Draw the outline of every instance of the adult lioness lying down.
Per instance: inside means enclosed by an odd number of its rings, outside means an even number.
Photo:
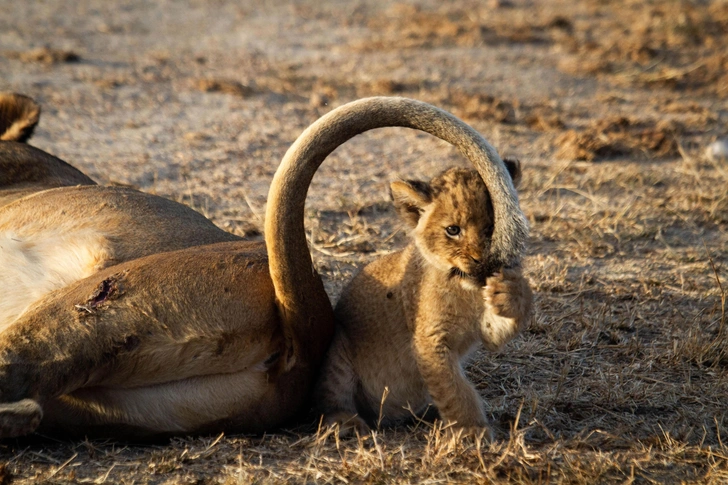
[[[22,436],[37,429],[69,435],[140,437],[218,431],[261,432],[284,424],[309,409],[312,385],[333,331],[332,310],[308,251],[303,224],[304,200],[311,180],[319,165],[337,146],[363,131],[386,126],[403,126],[423,130],[456,145],[475,164],[493,196],[495,223],[490,256],[501,267],[519,262],[527,229],[506,169],[494,149],[474,130],[452,116],[425,103],[399,98],[369,98],[345,105],[324,116],[304,132],[286,154],[271,184],[265,220],[265,243],[247,242],[218,228],[201,215],[178,203],[126,188],[100,186],[64,162],[23,142],[31,135],[40,111],[33,101],[20,95],[1,95],[0,100],[0,418],[0,437]]]

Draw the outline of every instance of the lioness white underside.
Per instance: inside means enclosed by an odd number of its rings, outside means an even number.
[[[54,290],[63,287],[88,276],[102,268],[112,259],[107,238],[91,228],[69,228],[64,224],[29,234],[25,231],[0,230],[0,288],[3,288],[3,294],[0,298],[0,332],[9,326],[35,302]]]

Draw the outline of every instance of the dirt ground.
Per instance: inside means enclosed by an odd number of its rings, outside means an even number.
[[[728,162],[705,158],[705,146],[728,133],[728,3],[724,1],[511,0],[419,2],[162,0],[158,2],[85,0],[74,2],[0,0],[0,90],[22,92],[38,100],[44,109],[33,144],[69,162],[103,184],[124,184],[184,202],[233,233],[259,239],[269,182],[286,149],[306,126],[335,106],[369,94],[400,95],[435,103],[468,121],[506,155],[520,157],[525,170],[520,200],[533,228],[525,266],[536,292],[538,315],[529,330],[497,354],[478,353],[469,368],[498,432],[494,444],[449,439],[430,423],[379,431],[358,440],[337,441],[309,423],[261,437],[217,435],[144,446],[110,441],[64,442],[41,437],[0,443],[0,483],[486,483],[728,483],[728,331],[725,308],[728,285]],[[388,128],[360,136],[335,152],[318,172],[308,198],[307,221],[313,254],[333,302],[358,266],[404,244],[407,238],[389,203],[388,182],[397,177],[430,177],[449,165],[466,163],[451,147],[425,134]]]

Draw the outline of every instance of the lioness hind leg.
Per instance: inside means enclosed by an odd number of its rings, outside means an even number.
[[[143,387],[209,374],[233,374],[249,369],[258,369],[262,373],[270,372],[273,383],[277,374],[276,357],[287,355],[272,295],[272,282],[262,259],[244,251],[249,247],[241,244],[241,249],[232,245],[214,246],[210,249],[164,253],[127,262],[102,271],[54,292],[29,309],[0,334],[0,403],[32,398],[43,404],[45,415],[51,413],[48,404],[52,399],[94,386],[121,388]]]
[[[29,399],[25,399],[15,402],[0,404],[0,439],[19,437],[31,433],[37,429],[42,419],[43,415],[42,409],[36,401]]]

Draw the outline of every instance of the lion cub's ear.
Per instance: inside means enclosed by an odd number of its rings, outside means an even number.
[[[514,187],[518,188],[522,178],[521,165],[519,160],[515,158],[509,157],[503,158],[503,160],[510,175],[513,181]]]
[[[404,219],[406,223],[412,227],[416,226],[422,213],[427,205],[432,202],[432,191],[430,185],[426,182],[414,180],[401,180],[390,183],[390,193],[397,211],[400,216]]]
[[[9,141],[24,142],[31,136],[40,116],[40,108],[38,104],[30,98],[19,94],[0,92],[0,140]]]

